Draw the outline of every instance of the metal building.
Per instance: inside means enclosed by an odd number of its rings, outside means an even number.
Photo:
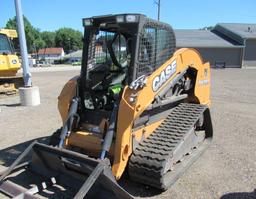
[[[256,67],[256,24],[248,24],[226,23],[218,23],[211,31],[207,30],[175,30],[177,45],[178,48],[189,47],[197,49],[200,53],[205,61],[209,61],[212,67],[245,67],[252,66]]]
[[[241,58],[243,51],[243,45],[235,44],[228,41],[220,37],[214,33],[208,30],[175,30],[176,40],[178,48],[186,47],[193,48],[197,49],[200,53],[204,61],[208,61],[212,67],[241,67],[242,62]]]
[[[219,34],[234,40],[235,41],[244,46],[244,50],[242,58],[242,67],[252,66],[256,66],[256,24],[251,24],[231,23],[219,23],[214,27],[213,31]]]

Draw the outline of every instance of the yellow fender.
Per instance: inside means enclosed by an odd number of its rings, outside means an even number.
[[[196,50],[192,49],[183,48],[175,52],[173,56],[153,73],[147,78],[147,83],[142,89],[134,91],[127,86],[124,89],[120,103],[119,107],[117,127],[114,158],[114,163],[112,167],[112,171],[114,176],[118,179],[122,176],[128,162],[130,156],[133,150],[132,147],[132,128],[134,120],[139,117],[148,106],[153,102],[154,98],[167,84],[171,82],[176,75],[181,72],[187,67],[194,68],[197,72],[194,94],[196,98],[193,102],[210,105],[210,66],[208,62],[204,64],[200,55]],[[165,69],[171,65],[173,68],[173,72],[175,68],[175,72],[171,76],[166,82],[161,84],[160,88],[156,91],[153,91],[152,87],[154,79],[161,74],[162,71],[167,70]],[[151,129],[147,129],[146,135],[150,135],[154,131],[157,126],[153,125]],[[131,96],[136,96],[135,102],[130,101]]]

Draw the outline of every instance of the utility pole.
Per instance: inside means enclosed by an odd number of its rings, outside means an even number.
[[[161,0],[155,0],[154,4],[155,3],[157,5],[158,9],[158,17],[157,18],[159,22],[160,20],[160,10],[161,4]]]
[[[32,82],[31,75],[29,72],[29,63],[28,58],[26,41],[24,27],[23,15],[22,13],[21,4],[20,0],[15,0],[16,16],[17,25],[18,29],[19,37],[20,48],[22,59],[22,64],[24,81],[25,87],[30,87],[32,86]]]
[[[16,19],[18,30],[19,38],[20,48],[22,59],[23,76],[24,80],[24,87],[20,87],[19,89],[21,105],[26,106],[35,106],[40,104],[40,99],[39,88],[35,86],[32,86],[32,81],[31,74],[29,71],[29,64],[27,48],[24,26],[23,15],[21,5],[21,0],[15,0],[16,15]]]

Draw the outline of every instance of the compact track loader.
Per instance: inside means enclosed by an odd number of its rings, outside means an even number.
[[[130,180],[164,190],[171,186],[182,174],[206,149],[211,141],[213,133],[209,108],[210,104],[210,70],[209,63],[203,63],[202,58],[196,50],[184,48],[176,50],[174,33],[171,27],[167,24],[150,19],[143,15],[137,14],[121,14],[95,17],[83,19],[83,24],[85,28],[82,66],[80,75],[70,80],[64,87],[58,99],[58,106],[63,122],[63,127],[54,133],[51,137],[49,145],[35,142],[1,175],[1,184],[0,189],[11,197],[20,198],[37,198],[37,193],[51,186],[58,184],[65,186],[66,190],[73,189],[76,193],[68,198],[133,198],[117,182],[127,170]],[[25,190],[10,182],[10,174],[23,168],[34,173],[43,178],[43,184]],[[24,163],[24,158],[32,153],[32,159]]]
[[[6,29],[0,29],[0,94],[9,95],[15,94],[18,92],[18,88],[24,85],[23,81],[23,77],[21,75],[17,75],[17,71],[19,70],[21,65],[20,65],[18,57],[15,53],[14,50],[12,43],[12,39],[17,38],[18,36],[16,30]]]

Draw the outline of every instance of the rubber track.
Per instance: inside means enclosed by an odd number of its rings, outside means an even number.
[[[163,187],[162,178],[165,174],[163,171],[166,161],[172,158],[173,152],[176,147],[182,140],[186,133],[188,133],[190,129],[194,127],[199,118],[202,114],[206,108],[206,105],[182,103],[175,107],[172,111],[156,130],[136,148],[131,156],[129,163],[129,174],[132,180],[155,187],[160,189],[164,189],[167,187]],[[169,172],[175,172],[176,167],[174,170]]]

